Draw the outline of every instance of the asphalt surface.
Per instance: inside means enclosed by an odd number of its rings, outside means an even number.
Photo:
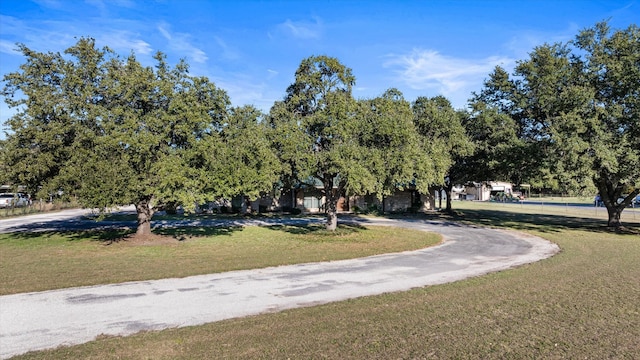
[[[321,304],[358,297],[373,295],[450,282],[510,268],[548,258],[559,251],[558,246],[540,238],[516,232],[483,228],[438,221],[349,218],[348,220],[364,225],[380,225],[401,227],[440,233],[444,240],[440,245],[416,251],[389,254],[349,260],[303,264],[152,281],[143,281],[0,296],[0,359],[31,351],[89,342],[99,335],[128,335],[144,330],[153,330],[196,325],[233,318]],[[27,217],[22,220],[0,220],[0,232],[15,231],[33,231],[64,228],[66,224],[73,228],[87,222],[77,217],[86,213],[62,212],[49,218]],[[185,223],[179,225],[226,225],[230,222]],[[270,225],[277,221],[247,221],[251,225]],[[294,220],[298,222],[320,221],[316,218]],[[153,226],[175,226],[175,223],[160,223]],[[88,222],[96,226],[107,225]]]

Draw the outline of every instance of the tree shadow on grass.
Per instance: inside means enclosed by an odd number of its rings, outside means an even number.
[[[220,236],[224,235],[228,236],[236,232],[243,230],[243,226],[210,226],[188,227],[166,227],[154,229],[154,233],[158,235],[170,236],[181,241],[194,237],[199,237]]]
[[[22,240],[27,240],[57,236],[65,237],[68,242],[91,241],[98,242],[107,245],[131,240],[135,233],[135,229],[131,228],[120,228],[116,229],[102,229],[80,230],[62,230],[31,232],[19,232],[11,233],[11,238]],[[241,226],[220,226],[218,227],[183,227],[154,229],[152,235],[159,237],[163,237],[172,238],[178,241],[183,241],[192,238],[214,236],[230,235],[235,232],[243,230]]]
[[[441,215],[441,218],[445,218],[462,222],[491,227],[508,228],[519,230],[527,230],[553,233],[562,230],[575,230],[606,233],[617,232],[607,226],[606,220],[570,216],[520,213],[497,210],[466,210],[459,210],[455,213],[451,215]],[[624,228],[619,232],[623,234],[640,234],[640,224],[636,223],[623,223]]]
[[[22,240],[30,240],[38,238],[43,238],[59,236],[65,238],[68,242],[85,241],[94,241],[102,243],[109,244],[123,240],[132,234],[134,230],[127,228],[122,228],[120,229],[102,229],[80,230],[56,230],[32,232],[19,232],[9,233],[12,238]]]
[[[311,234],[319,236],[343,236],[362,231],[367,228],[358,224],[350,224],[340,223],[335,231],[326,230],[325,224],[301,224],[277,225],[269,226],[268,229],[272,230],[283,231],[291,234],[302,235],[309,235]]]

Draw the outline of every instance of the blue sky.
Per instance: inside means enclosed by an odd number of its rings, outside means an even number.
[[[60,52],[74,44],[79,37],[94,37],[99,46],[108,46],[125,57],[133,51],[144,65],[153,65],[152,56],[157,50],[166,53],[171,64],[184,57],[190,65],[192,74],[207,76],[230,95],[234,107],[251,103],[266,112],[275,100],[281,100],[301,60],[312,55],[327,55],[335,57],[352,69],[356,79],[355,98],[372,98],[392,87],[398,88],[410,102],[421,96],[445,95],[457,109],[464,107],[472,91],[479,91],[483,81],[497,64],[510,70],[537,45],[572,39],[581,30],[607,18],[613,28],[626,28],[640,19],[640,0],[436,1],[342,1],[332,0],[300,1],[110,0],[0,0],[0,74],[16,71],[24,59],[15,50],[15,43],[23,43],[33,50]],[[13,113],[3,102],[0,106],[0,120],[4,121]]]

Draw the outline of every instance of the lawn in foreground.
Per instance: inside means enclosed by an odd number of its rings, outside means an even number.
[[[218,227],[167,229],[156,231],[167,235],[167,241],[157,244],[152,243],[144,244],[116,240],[127,234],[122,231],[74,232],[7,234],[0,235],[0,295],[90,285],[187,276],[236,270],[310,262],[346,259],[385,253],[419,249],[434,245],[440,241],[440,235],[418,231],[380,227],[365,228],[358,226],[341,225],[335,233],[327,232],[322,225],[305,226],[239,227]]]
[[[55,359],[84,358],[88,359],[145,358],[163,359],[228,358],[268,359],[273,358],[387,359],[392,358],[467,358],[471,359],[538,358],[640,359],[640,307],[640,238],[636,235],[621,235],[612,233],[585,218],[514,213],[489,207],[462,210],[459,220],[499,227],[511,227],[541,236],[559,244],[563,251],[552,258],[511,270],[449,284],[416,289],[411,291],[362,298],[314,307],[225,321],[194,327],[142,333],[131,337],[108,337],[82,345],[26,355],[19,359]],[[639,231],[638,222],[627,226]]]

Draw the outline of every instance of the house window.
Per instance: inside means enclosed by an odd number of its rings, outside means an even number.
[[[319,209],[321,205],[320,203],[320,199],[316,197],[312,196],[306,196],[305,195],[303,204],[304,208],[309,209]]]

